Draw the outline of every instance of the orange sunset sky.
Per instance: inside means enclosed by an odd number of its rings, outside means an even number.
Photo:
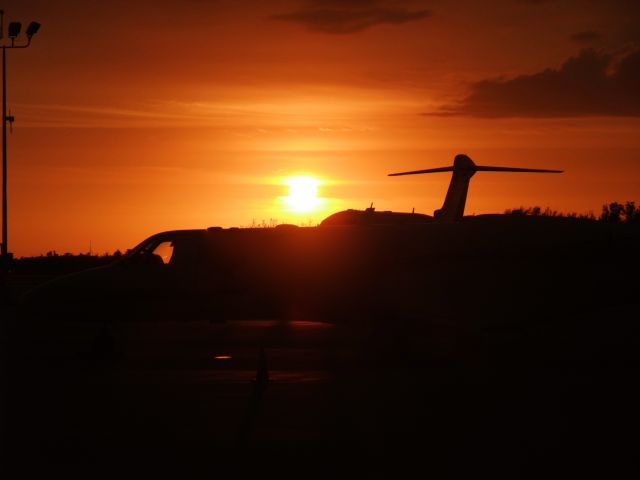
[[[640,4],[637,0],[498,0],[494,1],[392,0],[112,0],[4,1],[5,21],[39,21],[43,26],[28,49],[8,51],[8,107],[16,118],[9,141],[9,248],[16,256],[37,255],[52,250],[62,252],[101,252],[130,248],[156,231],[213,226],[245,226],[255,222],[315,223],[337,210],[375,205],[377,209],[430,213],[441,206],[449,179],[448,174],[387,178],[386,173],[450,165],[456,153],[466,153],[479,164],[565,169],[564,175],[478,173],[472,180],[466,214],[500,212],[508,208],[538,205],[564,211],[599,212],[603,202],[640,200]],[[293,213],[281,199],[287,194],[286,178],[298,175],[317,177],[323,202],[311,212]]]

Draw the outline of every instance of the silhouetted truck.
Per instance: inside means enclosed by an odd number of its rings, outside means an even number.
[[[351,210],[333,215],[316,228],[285,225],[272,228],[180,230],[154,234],[111,265],[62,277],[33,290],[24,298],[21,325],[53,337],[68,328],[82,330],[87,337],[126,330],[126,325],[194,321],[216,322],[251,319],[312,320],[358,324],[427,323],[433,319],[458,318],[472,325],[475,320],[505,322],[511,317],[551,318],[566,312],[615,299],[604,295],[612,274],[621,278],[637,269],[638,259],[624,254],[637,246],[638,229],[579,219],[494,215],[472,216],[456,222],[434,222],[431,217],[368,211]],[[634,285],[620,285],[620,289],[633,289]]]
[[[170,312],[177,320],[188,320],[203,307],[207,319],[214,321],[230,317],[287,315],[299,308],[301,314],[326,313],[331,306],[363,308],[375,304],[377,308],[390,296],[394,310],[401,308],[394,297],[411,291],[421,298],[432,297],[427,293],[444,289],[459,298],[471,293],[460,288],[471,280],[480,282],[471,291],[497,276],[492,269],[475,269],[474,265],[496,267],[503,259],[538,260],[562,253],[565,262],[582,250],[608,248],[611,234],[605,226],[596,223],[547,218],[541,219],[482,216],[460,223],[386,224],[341,221],[303,228],[283,224],[275,228],[183,230],[164,232],[151,236],[113,264],[62,277],[37,288],[25,297],[25,305],[44,314],[56,312],[81,313],[88,322],[110,309],[126,320],[166,320]],[[521,281],[527,281],[523,271]]]

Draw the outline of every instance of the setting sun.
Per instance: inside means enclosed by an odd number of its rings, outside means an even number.
[[[309,176],[296,176],[288,179],[284,182],[289,186],[289,194],[284,199],[285,203],[289,206],[291,210],[298,212],[309,212],[313,210],[321,204],[321,200],[318,196],[318,186],[321,181]]]

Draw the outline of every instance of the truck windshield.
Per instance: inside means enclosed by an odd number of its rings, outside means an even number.
[[[170,240],[159,241],[147,240],[131,251],[122,260],[127,264],[144,264],[167,265],[172,260],[174,252],[174,242]]]
[[[173,242],[169,241],[164,241],[157,245],[150,254],[156,255],[162,259],[162,264],[168,264],[173,256],[174,246]]]

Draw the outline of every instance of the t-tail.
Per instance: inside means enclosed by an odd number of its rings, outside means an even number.
[[[444,203],[441,209],[434,211],[434,217],[439,220],[450,221],[459,220],[463,218],[469,183],[474,174],[479,171],[510,172],[556,173],[563,173],[563,170],[555,170],[486,166],[478,166],[467,155],[459,154],[455,157],[453,166],[428,169],[388,174],[394,176],[446,172],[453,172]]]

